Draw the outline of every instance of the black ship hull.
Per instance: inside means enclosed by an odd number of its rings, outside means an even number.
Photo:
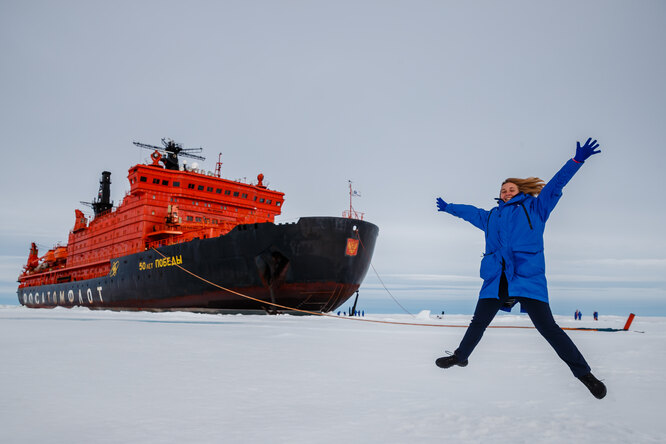
[[[288,312],[292,309],[321,312],[332,311],[342,305],[359,287],[368,270],[379,229],[373,224],[360,220],[332,217],[308,217],[291,224],[266,223],[237,226],[226,235],[165,246],[111,260],[109,275],[100,278],[34,287],[18,288],[18,299],[23,306],[43,308],[84,306],[95,309],[143,310],[189,310],[243,312]]]

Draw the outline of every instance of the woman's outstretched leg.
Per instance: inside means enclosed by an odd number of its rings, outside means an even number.
[[[436,360],[436,366],[443,368],[448,368],[454,365],[467,366],[467,360],[481,339],[486,329],[502,305],[508,297],[506,276],[502,274],[500,282],[499,299],[489,298],[479,299],[477,303],[473,317],[458,348],[456,350],[453,355],[440,358]]]
[[[544,302],[527,298],[519,298],[522,308],[527,312],[535,327],[554,349],[558,355],[569,367],[575,377],[579,378],[584,375],[590,373],[591,369],[576,346],[566,333],[558,326],[553,317],[552,313],[548,304]]]
[[[467,360],[481,339],[487,327],[494,318],[502,305],[508,300],[508,282],[505,274],[502,273],[499,284],[498,299],[491,298],[489,299],[479,299],[471,322],[455,354],[463,361]]]
[[[481,339],[486,329],[498,311],[500,306],[500,301],[497,299],[479,299],[472,319],[459,346],[456,350],[453,355],[439,358],[435,361],[437,366],[443,368],[448,368],[457,365],[463,367],[467,365],[467,359]]]
[[[467,360],[481,339],[486,329],[497,313],[501,305],[500,299],[479,299],[472,319],[459,346],[454,354],[459,357],[462,361]]]
[[[527,312],[536,328],[555,350],[559,357],[568,365],[572,372],[588,389],[597,399],[603,399],[607,393],[607,389],[603,382],[600,381],[592,374],[589,366],[580,352],[568,335],[556,324],[554,320],[548,304],[540,301],[524,298],[519,298],[522,308]]]

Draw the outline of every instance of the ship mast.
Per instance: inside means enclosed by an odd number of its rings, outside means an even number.
[[[218,160],[218,161],[216,164],[215,172],[215,176],[219,178],[221,177],[221,168],[222,164],[221,159],[222,153],[219,153]]]
[[[205,157],[193,154],[193,152],[201,152],[204,148],[183,148],[181,144],[175,142],[171,139],[161,138],[163,147],[156,146],[134,141],[133,144],[138,147],[154,150],[165,156],[161,158],[158,156],[156,161],[162,161],[166,169],[173,170],[179,170],[180,165],[178,160],[179,156],[193,158],[201,160],[205,160]]]
[[[352,219],[363,220],[364,213],[358,212],[353,209],[352,202],[352,198],[362,196],[358,192],[352,189],[352,181],[348,179],[349,189],[349,211],[345,210],[342,217]]]

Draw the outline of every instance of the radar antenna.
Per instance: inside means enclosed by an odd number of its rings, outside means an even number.
[[[201,160],[205,160],[205,157],[191,153],[196,152],[202,152],[203,148],[183,148],[181,144],[175,142],[171,139],[161,138],[163,147],[156,146],[134,141],[133,144],[138,147],[154,150],[159,152],[165,156],[161,160],[164,164],[166,169],[177,170],[179,169],[179,165],[178,158],[179,156],[192,158]]]

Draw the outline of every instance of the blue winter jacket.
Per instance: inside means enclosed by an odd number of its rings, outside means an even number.
[[[562,189],[583,164],[569,160],[544,187],[537,197],[520,193],[506,203],[498,199],[498,206],[488,211],[470,205],[448,204],[445,208],[446,212],[464,219],[485,232],[486,246],[480,269],[480,277],[484,280],[479,298],[498,298],[500,278],[503,270],[507,277],[509,297],[524,297],[538,300],[548,303],[548,296],[545,269],[543,235],[546,221],[562,195]]]

